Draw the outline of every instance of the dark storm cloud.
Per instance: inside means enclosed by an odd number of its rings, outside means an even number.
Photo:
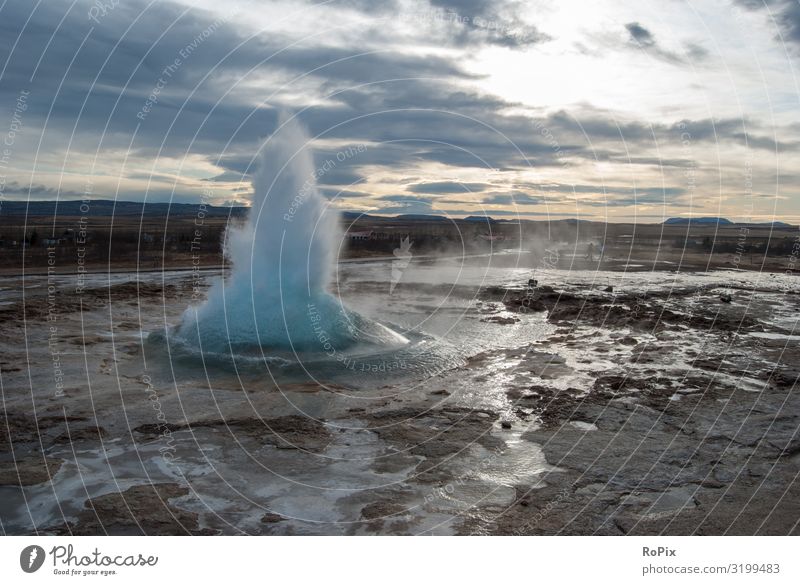
[[[350,198],[357,199],[363,199],[367,198],[371,195],[365,192],[342,189],[320,187],[319,192],[326,198],[331,200],[336,199]]]
[[[734,0],[734,3],[749,9],[754,10],[763,8],[768,5],[778,3],[773,0]]]
[[[684,119],[671,124],[653,123],[612,118],[605,112],[588,109],[577,116],[564,111],[555,112],[539,123],[549,128],[554,135],[577,141],[579,136],[584,136],[593,142],[607,145],[617,142],[621,148],[626,144],[662,146],[679,144],[685,140],[694,143],[708,143],[722,145],[738,144],[765,150],[776,150],[775,140],[751,133],[752,129],[764,131],[765,127],[753,120],[738,118],[724,118]],[[602,160],[623,160],[632,164],[671,166],[691,166],[693,162],[683,159],[660,159],[652,157],[627,157],[613,151],[600,149],[596,151],[577,148],[574,154]],[[795,150],[800,146],[797,142],[778,140],[778,149]]]
[[[696,141],[732,141],[737,140],[743,129],[754,124],[739,118],[727,118],[723,119],[703,119],[695,120],[685,119],[669,126],[668,131],[671,135],[686,132],[690,135],[690,139]]]
[[[532,183],[522,185],[538,192],[591,194],[605,192],[620,195],[632,195],[672,197],[680,196],[686,193],[685,188],[665,187],[627,187],[610,184],[593,185],[583,184],[558,184],[548,183],[544,184]]]
[[[42,153],[79,152],[96,158],[102,167],[106,149],[142,157],[200,155],[226,171],[209,180],[223,182],[246,180],[254,165],[260,141],[275,129],[279,106],[297,112],[313,138],[368,145],[365,151],[338,164],[319,180],[323,186],[351,185],[366,178],[368,168],[386,166],[397,170],[426,161],[456,167],[511,170],[581,164],[581,159],[613,160],[638,165],[691,166],[691,161],[652,158],[649,148],[680,144],[681,127],[630,120],[616,121],[610,113],[586,108],[574,115],[562,111],[538,118],[517,113],[525,108],[495,96],[463,88],[477,77],[464,71],[457,58],[405,53],[401,50],[369,51],[355,35],[351,47],[297,44],[274,33],[251,34],[232,21],[224,23],[211,14],[164,1],[125,0],[95,24],[86,17],[93,2],[83,0],[74,6],[64,1],[6,3],[0,11],[0,67],[6,64],[0,80],[0,112],[5,116],[22,89],[31,90],[23,130],[42,135]],[[489,30],[483,20],[515,24],[521,4],[436,1],[433,7],[483,19],[459,20],[464,42],[504,44],[501,36],[514,28]],[[683,123],[695,142],[741,144],[745,127],[741,120],[688,120]],[[281,102],[278,96],[261,103],[288,78],[305,76],[322,95],[311,94],[307,110]],[[162,77],[166,81],[150,111],[137,118]],[[651,32],[639,23],[630,34],[657,44]],[[256,74],[246,88],[235,86],[252,68]],[[328,147],[315,154],[316,163],[337,153]],[[307,86],[289,84],[289,94],[306,94]],[[150,191],[148,198],[172,195],[172,191]],[[165,78],[164,70],[178,59],[181,64]],[[767,149],[770,143],[753,139],[750,146]],[[629,160],[627,154],[631,143],[641,147]],[[354,1],[348,4],[353,10],[368,4]],[[546,128],[558,147],[542,133]],[[48,197],[47,191],[34,191],[37,196]],[[747,128],[760,129],[748,120]],[[385,2],[386,11],[397,8]]]
[[[525,183],[518,186],[522,189],[514,189],[509,191],[484,193],[479,202],[455,200],[449,197],[433,198],[414,198],[406,196],[385,196],[378,199],[402,203],[424,201],[431,204],[436,201],[450,204],[463,203],[486,205],[537,205],[567,201],[594,206],[604,205],[615,206],[627,206],[641,204],[656,204],[683,205],[682,199],[687,195],[686,189],[679,187],[631,187],[609,184],[605,185],[569,184],[551,184]],[[584,195],[596,195],[600,198],[588,198]]]
[[[32,198],[54,199],[59,198],[71,198],[82,197],[83,194],[70,190],[53,188],[40,184],[23,184],[17,181],[9,181],[3,187],[2,192],[3,196],[19,199],[31,197]]]
[[[231,172],[237,173],[241,175],[253,171],[253,166],[255,163],[255,157],[251,154],[242,154],[240,155],[228,153],[218,158],[216,162],[221,166]]]
[[[303,120],[314,130],[327,125],[330,129],[323,136],[351,140],[358,138],[381,144],[367,149],[366,153],[357,157],[356,164],[368,164],[383,161],[396,164],[417,160],[435,161],[447,165],[494,169],[529,166],[533,164],[554,164],[557,157],[555,151],[533,128],[534,120],[529,117],[503,115],[489,108],[467,114],[452,109],[419,107],[419,103],[446,101],[447,87],[443,84],[431,83],[429,87],[423,88],[405,104],[397,103],[397,109],[368,112],[331,124],[340,116],[339,112],[317,108],[304,113]],[[569,152],[576,148],[565,141],[561,147],[562,152]],[[388,148],[392,154],[388,158],[384,151]],[[391,94],[391,87],[380,90]]]
[[[430,0],[431,6],[443,10],[444,18],[452,24],[454,42],[461,44],[485,44],[501,46],[509,48],[522,48],[547,41],[551,38],[535,26],[524,21],[520,16],[520,11],[525,6],[522,2],[482,0]]]
[[[589,154],[592,159],[601,162],[607,162],[646,166],[663,167],[690,168],[696,166],[698,162],[685,158],[674,158],[647,156],[633,156],[629,154],[621,153],[614,151],[609,151],[600,149],[596,149]]]
[[[120,201],[146,201],[152,203],[160,202],[183,203],[198,203],[198,194],[191,189],[187,189],[180,185],[175,185],[175,188],[150,188],[146,190],[136,190],[122,189],[117,193],[111,193],[108,198]]]
[[[459,79],[452,75],[448,77],[430,76],[407,76],[401,79],[394,79],[387,77],[382,82],[365,87],[349,87],[338,91],[330,96],[354,112],[367,112],[376,110],[397,109],[412,107],[435,111],[452,112],[462,116],[483,116],[490,111],[499,111],[518,104],[511,103],[496,96],[455,88],[453,82]]]
[[[431,205],[436,199],[432,197],[403,195],[384,195],[382,196],[376,197],[377,200],[386,201],[397,203],[416,203],[421,202]]]
[[[703,47],[693,42],[683,43],[683,54],[668,50],[661,46],[657,41],[653,33],[647,28],[638,22],[631,22],[624,25],[629,35],[629,40],[632,45],[654,57],[673,64],[681,64],[692,63],[704,60],[708,55],[708,51]]]
[[[679,187],[629,187],[612,184],[596,185],[580,184],[526,183],[517,186],[526,190],[519,190],[508,193],[498,193],[482,200],[484,204],[529,204],[554,203],[567,201],[592,206],[608,205],[613,206],[625,206],[641,204],[655,204],[682,205],[683,198],[688,195],[686,189]],[[588,198],[584,195],[596,195],[600,198]]]
[[[174,189],[154,188],[146,190],[134,190],[120,189],[118,193],[95,194],[100,197],[122,201],[140,201],[144,200],[153,201],[193,202],[197,201],[197,194],[190,190],[183,189],[180,185],[176,185]],[[3,193],[4,197],[13,200],[32,200],[36,199],[45,200],[76,200],[85,198],[85,194],[71,190],[52,188],[41,184],[25,185],[14,181],[7,183]]]
[[[203,119],[213,106],[215,94],[211,82],[203,83],[192,93],[200,80],[236,38],[225,26],[201,13],[186,12],[168,3],[159,3],[147,8],[143,3],[122,2],[96,26],[87,17],[87,3],[79,3],[73,8],[63,2],[42,3],[31,13],[32,5],[20,3],[6,5],[0,13],[0,62],[8,61],[0,87],[0,96],[5,102],[23,87],[32,92],[26,120],[30,126],[34,117],[48,126],[44,141],[52,149],[67,147],[56,142],[75,129],[79,147],[96,149],[101,144],[113,147],[127,146],[133,131],[142,124],[133,148],[158,147],[166,139],[166,149],[186,150],[185,146],[197,132],[199,142],[216,142],[223,127],[227,133],[245,118],[246,110],[229,107],[203,125]],[[136,118],[160,78],[167,79],[155,106],[144,121]],[[185,48],[214,26],[212,34],[188,53]],[[183,63],[166,78],[162,71],[177,59]],[[187,106],[179,116],[177,110],[185,101]],[[170,134],[165,133],[174,121]]]
[[[652,34],[649,30],[642,26],[637,22],[632,22],[625,25],[625,27],[628,31],[633,41],[641,45],[648,46],[653,46],[655,42]]]
[[[487,205],[523,205],[540,204],[546,202],[545,198],[537,196],[521,191],[513,191],[508,193],[494,193],[482,199],[481,203]]]
[[[372,88],[372,97],[379,102],[381,93],[394,94],[396,110],[375,112],[361,111],[357,117],[325,108],[315,108],[303,114],[304,121],[325,138],[368,141],[371,145],[366,151],[347,163],[355,167],[374,165],[402,166],[420,160],[431,161],[450,166],[486,169],[523,169],[550,166],[568,167],[571,159],[612,160],[632,165],[684,168],[697,164],[692,160],[627,154],[634,145],[639,153],[670,147],[680,147],[685,137],[697,144],[726,145],[741,145],[744,128],[759,130],[760,126],[752,121],[733,118],[686,120],[672,124],[642,122],[634,120],[616,120],[608,113],[588,108],[576,115],[561,111],[539,119],[520,115],[501,115],[489,107],[480,113],[480,96],[460,97],[470,115],[438,106],[440,101],[446,101],[449,94],[445,84],[416,85],[416,99],[433,102],[438,108],[418,108],[410,95],[405,103],[398,100],[393,84],[387,84],[379,89]],[[752,140],[752,148],[775,148],[764,140]],[[557,149],[543,134],[544,129],[557,143]]]
[[[779,22],[783,29],[784,37],[795,43],[800,42],[800,4],[795,0],[789,0],[783,3],[782,10],[779,17]]]
[[[360,11],[368,11],[381,14],[389,12],[396,12],[400,4],[395,0],[336,0],[335,7],[351,8]],[[311,0],[309,4],[317,4],[315,0]]]
[[[409,185],[406,190],[413,193],[440,194],[460,193],[469,192],[480,192],[485,190],[491,186],[484,183],[463,183],[457,182],[444,181],[440,182],[431,182]]]
[[[526,183],[517,186],[525,190],[517,190],[506,193],[496,193],[482,199],[482,204],[521,205],[550,204],[567,202],[594,207],[620,207],[657,204],[673,206],[682,206],[686,204],[684,200],[689,194],[685,188],[679,187],[651,186],[629,187],[612,184],[599,185],[577,184],[551,184]]]
[[[6,4],[0,13],[0,63],[7,63],[0,86],[0,104],[11,104],[21,89],[31,90],[29,117],[47,118],[48,130],[71,133],[75,126],[84,148],[100,145],[126,146],[131,133],[139,126],[134,149],[163,148],[168,152],[184,152],[193,139],[198,151],[218,150],[220,141],[254,142],[274,129],[276,114],[269,108],[258,108],[240,99],[236,92],[225,97],[232,80],[240,79],[252,68],[262,75],[283,72],[298,76],[318,68],[315,77],[348,85],[405,77],[470,78],[456,63],[434,56],[411,56],[391,50],[364,54],[363,47],[290,46],[291,40],[263,33],[247,40],[237,26],[201,11],[184,9],[168,2],[147,3],[131,1],[121,3],[96,25],[86,17],[90,2],[79,2],[74,8],[65,2],[44,3],[38,6],[20,2]],[[155,90],[159,93],[149,112],[142,111]],[[165,75],[165,69],[179,60],[179,64]]]
[[[780,35],[776,37],[780,42],[787,41],[794,43],[800,43],[800,3],[796,0],[734,0],[735,3],[743,7],[752,11],[764,10],[767,14],[767,18],[776,22],[780,30]]]
[[[400,214],[421,214],[442,213],[433,209],[434,198],[422,197],[414,197],[399,195],[387,195],[376,198],[376,200],[385,201],[391,203],[391,205],[380,208],[380,213],[389,215]]]
[[[546,211],[541,211],[510,209],[506,210],[500,209],[493,209],[489,210],[479,209],[436,209],[432,207],[428,207],[425,203],[421,204],[413,207],[396,206],[390,207],[385,207],[375,211],[367,212],[372,215],[378,215],[385,216],[412,214],[433,215],[448,219],[458,219],[462,217],[506,217],[512,220],[524,216],[552,217],[554,213]]]
[[[212,182],[234,182],[249,181],[249,176],[239,173],[232,171],[225,171],[225,172],[210,178],[204,179],[205,181]],[[136,178],[135,175],[129,175],[130,178]]]
[[[796,141],[782,141],[778,140],[774,137],[760,136],[742,132],[733,135],[733,137],[739,140],[742,145],[753,148],[778,152],[797,151],[800,147],[800,142]]]
[[[645,195],[630,197],[605,197],[602,199],[580,199],[578,202],[580,206],[597,207],[635,207],[639,206],[666,205],[670,207],[692,207],[690,203],[684,202],[679,200],[675,201],[671,200],[666,202],[664,198],[657,195]]]
[[[324,185],[336,186],[343,185],[351,185],[359,183],[363,181],[364,177],[357,173],[347,169],[334,169],[325,173],[319,178],[318,183]]]
[[[686,43],[684,46],[685,51],[689,61],[692,62],[700,61],[706,59],[709,55],[708,50],[704,47],[696,43]]]

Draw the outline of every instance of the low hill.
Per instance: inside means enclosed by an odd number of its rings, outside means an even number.
[[[666,225],[698,225],[702,224],[715,225],[713,224],[722,225],[733,225],[734,222],[732,222],[726,218],[712,217],[682,218],[676,217],[674,218],[670,218],[662,222]]]
[[[195,215],[201,211],[201,204],[171,203],[155,202],[151,203],[97,199],[85,203],[79,200],[59,201],[5,201],[0,204],[0,215],[7,216],[68,216],[102,217],[121,216],[143,216],[148,217],[155,216],[164,217],[168,215],[178,216]],[[240,216],[247,213],[248,207],[229,207],[206,205],[202,209],[206,217],[215,217]]]
[[[670,218],[663,222],[666,225],[689,225],[698,226],[707,225],[711,226],[715,225],[722,226],[736,226],[760,228],[769,228],[780,229],[793,228],[794,226],[785,222],[780,221],[764,222],[733,222],[725,218],[709,217],[700,217],[696,218]]]

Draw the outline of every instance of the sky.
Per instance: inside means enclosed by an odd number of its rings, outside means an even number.
[[[609,1],[385,0],[333,0],[326,2],[220,0],[0,0],[0,200],[102,199],[248,206],[252,191],[250,181],[261,145],[282,120],[295,117],[306,127],[314,149],[317,186],[337,209],[374,214],[488,215],[500,218],[659,222],[669,217],[719,216],[743,222],[800,221],[800,2],[796,0]]]

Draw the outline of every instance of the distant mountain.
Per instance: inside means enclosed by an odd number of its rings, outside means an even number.
[[[448,221],[451,219],[441,215],[423,214],[404,214],[395,216],[395,219],[406,220],[429,221]]]
[[[779,229],[792,228],[796,227],[791,224],[779,221],[772,221],[774,222],[751,223],[741,224],[744,225],[753,227],[770,228]]]
[[[151,203],[124,201],[102,200],[92,200],[85,203],[81,201],[3,201],[0,205],[0,215],[5,216],[52,216],[56,214],[63,216],[108,217],[113,216],[166,216],[168,212],[172,215],[194,215],[201,211],[201,204],[171,203]],[[230,207],[206,205],[202,210],[207,217],[214,217],[241,216],[246,214],[249,208],[245,207]]]
[[[348,221],[354,221],[360,219],[380,219],[379,217],[360,212],[348,211],[344,211],[340,213],[342,218]]]
[[[697,218],[670,218],[664,221],[664,225],[681,225],[700,224],[715,225],[713,224],[722,225],[733,225],[733,222],[725,218],[713,217],[699,217]]]
[[[592,220],[581,219],[577,218],[567,218],[562,220],[554,220],[557,221],[561,221],[568,224],[573,225],[584,224],[595,223],[599,223]]]
[[[234,207],[206,205],[201,209],[200,203],[177,203],[117,201],[104,199],[94,199],[85,204],[81,200],[49,201],[0,201],[0,217],[16,216],[43,217],[53,217],[56,213],[61,217],[110,217],[114,216],[127,217],[166,217],[168,213],[172,216],[195,216],[201,211],[208,217],[245,217],[249,211],[249,207],[239,206]],[[342,211],[341,215],[345,221],[354,221],[360,219],[375,221],[398,221],[442,222],[457,221],[488,224],[507,223],[532,220],[508,219],[499,219],[483,215],[472,215],[461,219],[432,214],[405,214],[394,216],[365,214],[353,211]],[[677,217],[664,220],[663,225],[691,225],[748,226],[779,229],[787,229],[797,227],[780,221],[760,223],[736,223],[724,218],[710,217],[684,218]],[[590,220],[572,218],[552,221],[560,221],[567,224],[602,223]]]
[[[793,228],[793,225],[781,221],[765,222],[733,222],[725,218],[707,217],[701,217],[697,218],[670,218],[663,222],[666,225],[704,225],[735,226],[743,226],[780,229],[785,228]]]

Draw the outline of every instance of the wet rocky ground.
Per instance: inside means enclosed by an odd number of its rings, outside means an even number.
[[[197,285],[188,274],[167,274],[141,281],[122,275],[75,293],[68,278],[48,284],[46,277],[6,285],[0,306],[0,379],[3,403],[0,431],[0,520],[3,533],[102,534],[791,534],[800,533],[800,400],[796,386],[800,370],[797,281],[787,275],[719,273],[601,276],[563,271],[539,272],[540,287],[526,289],[527,274],[512,270],[442,283],[442,266],[410,270],[391,292],[379,269],[346,268],[337,291],[350,305],[383,321],[417,327],[449,341],[464,359],[456,366],[422,374],[385,371],[332,379],[286,376],[277,370],[227,370],[175,361],[166,347],[147,344],[147,334],[177,320]]]

